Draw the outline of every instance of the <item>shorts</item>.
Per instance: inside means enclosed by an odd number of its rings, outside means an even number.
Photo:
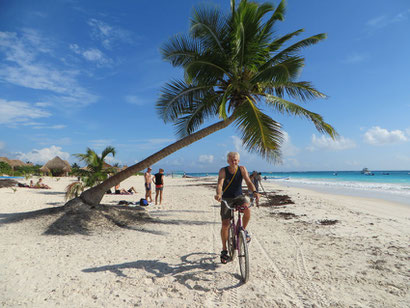
[[[231,207],[239,205],[242,205],[246,203],[249,204],[250,202],[249,198],[243,195],[240,195],[234,198],[224,198],[224,199],[228,204]],[[230,219],[232,216],[232,211],[226,207],[224,203],[222,201],[221,203],[221,209],[220,213],[221,217],[222,220],[226,219]]]
[[[163,189],[163,185],[156,185],[156,191],[162,191]]]
[[[146,191],[150,191],[151,189],[151,183],[145,183],[145,189]]]

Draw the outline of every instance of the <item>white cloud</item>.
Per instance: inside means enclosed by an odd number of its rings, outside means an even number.
[[[125,101],[131,104],[137,105],[139,106],[144,105],[144,102],[138,97],[134,95],[129,95],[125,96]]]
[[[371,29],[380,29],[385,27],[391,24],[397,23],[405,21],[409,18],[410,14],[410,9],[408,9],[404,11],[399,13],[394,16],[380,16],[372,19],[367,22],[366,25]]]
[[[60,102],[74,103],[78,105],[86,105],[96,101],[97,97],[84,88],[80,86],[76,78],[79,74],[79,70],[67,70],[61,67],[61,62],[52,62],[56,59],[54,56],[53,43],[46,40],[33,30],[25,30],[19,36],[15,33],[5,32],[0,32],[0,52],[4,54],[4,60],[0,65],[0,80],[16,85],[32,89],[52,91],[56,95],[55,99]],[[45,60],[44,54],[47,54],[47,60]]]
[[[354,141],[350,139],[346,138],[342,136],[334,140],[330,137],[329,137],[322,135],[318,137],[314,134],[313,133],[311,141],[311,145],[307,149],[311,151],[320,150],[326,150],[337,151],[344,150],[356,147],[356,145]]]
[[[243,146],[242,141],[239,137],[235,136],[231,136],[231,138],[232,138],[235,150],[240,153],[244,151],[244,147]]]
[[[408,139],[405,135],[403,131],[399,130],[387,131],[389,130],[381,128],[378,126],[377,126],[370,128],[364,135],[364,141],[369,144],[376,145],[382,145],[398,143],[407,141]]]
[[[112,165],[116,164],[123,165],[122,161],[117,159],[110,154],[111,155],[109,155],[105,157],[105,161],[109,164]]]
[[[38,123],[37,126],[34,126],[33,129],[51,129],[55,130],[62,129],[66,127],[66,125],[42,125]]]
[[[198,161],[201,163],[213,163],[214,159],[214,155],[210,155],[202,154],[201,156],[200,154]]]
[[[111,139],[99,139],[95,140],[90,140],[91,145],[92,143],[91,148],[97,147],[95,148],[105,148],[113,143],[113,140]]]
[[[5,147],[5,143],[1,141],[0,142],[0,150],[1,150]]]
[[[94,62],[100,65],[105,65],[109,64],[113,61],[112,60],[106,57],[103,52],[102,52],[98,49],[95,48],[85,49],[80,48],[77,44],[72,44],[69,46],[72,51],[84,57],[87,61]]]
[[[0,124],[10,124],[14,125],[21,124],[27,124],[30,120],[38,118],[42,118],[52,116],[49,112],[43,110],[32,106],[28,102],[14,101],[8,101],[0,98]]]
[[[283,142],[281,146],[282,157],[296,156],[299,152],[299,148],[298,148],[292,144],[291,139],[288,133],[287,132],[283,132]]]
[[[127,31],[118,27],[111,26],[104,22],[100,20],[94,19],[89,19],[88,24],[91,28],[91,35],[93,39],[100,41],[103,46],[107,49],[111,49],[113,44],[117,41],[126,42],[131,42],[131,37],[130,32]]]
[[[364,61],[367,57],[366,55],[357,53],[352,53],[354,54],[351,54],[343,61],[344,63],[353,64],[359,63]]]
[[[24,153],[20,152],[16,153],[17,158],[23,161],[29,161],[34,163],[43,164],[57,156],[64,160],[68,160],[70,154],[66,152],[63,152],[61,147],[58,147],[53,145],[52,147],[40,149],[39,150],[35,149],[27,153]]]

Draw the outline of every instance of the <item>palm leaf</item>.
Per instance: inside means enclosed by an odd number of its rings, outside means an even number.
[[[188,84],[184,81],[176,80],[172,82],[165,85],[162,89],[162,93],[157,103],[157,109],[161,117],[165,122],[177,120],[180,114],[192,109],[190,106],[193,102],[197,100],[201,100],[210,89],[211,87],[207,85]]]
[[[259,110],[252,99],[248,97],[246,102],[242,104],[238,108],[238,116],[236,122],[237,127],[241,133],[244,146],[248,151],[257,153],[269,161],[279,161],[281,156],[280,151],[280,145],[283,139],[280,124]]]
[[[322,133],[326,133],[334,139],[338,135],[335,129],[330,125],[324,121],[322,116],[316,113],[314,113],[296,104],[276,96],[265,94],[266,102],[277,111],[283,114],[295,115],[297,116],[304,117],[312,121],[318,131]]]

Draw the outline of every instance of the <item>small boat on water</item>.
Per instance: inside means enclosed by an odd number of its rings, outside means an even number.
[[[374,175],[374,173],[373,173],[367,168],[363,168],[361,172],[361,174],[368,175]]]

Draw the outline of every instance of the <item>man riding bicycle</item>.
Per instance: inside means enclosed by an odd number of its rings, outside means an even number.
[[[253,195],[253,196],[258,204],[259,196],[254,185],[251,181],[245,166],[238,166],[240,157],[238,152],[230,152],[227,156],[227,161],[229,166],[220,169],[216,191],[215,199],[220,203],[222,199],[228,202],[228,206],[241,206],[245,207],[243,218],[243,228],[246,229],[248,223],[251,215],[250,210],[248,207],[250,202],[248,198],[242,194],[242,179],[246,182],[248,189]],[[227,248],[228,233],[231,215],[231,210],[226,207],[224,203],[221,203],[221,217],[222,221],[221,234],[222,244],[221,259],[221,263],[226,264],[229,259]],[[246,232],[248,241],[250,241],[250,235]]]

